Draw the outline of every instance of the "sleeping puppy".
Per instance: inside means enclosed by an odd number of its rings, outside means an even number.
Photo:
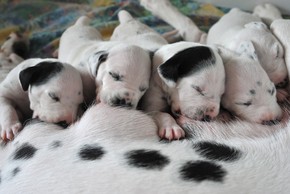
[[[76,120],[79,106],[83,101],[82,82],[79,72],[70,65],[61,62],[55,59],[29,59],[22,62],[11,71],[0,85],[0,105],[1,109],[0,114],[0,118],[1,138],[4,140],[12,140],[15,135],[22,129],[22,122],[31,117],[40,119],[40,120],[53,123],[64,122],[69,124]]]
[[[122,106],[130,108],[136,108],[141,97],[145,92],[149,85],[151,62],[149,52],[139,47],[132,44],[126,43],[126,41],[104,41],[100,33],[94,28],[89,26],[90,18],[83,16],[77,20],[75,24],[67,29],[61,36],[59,50],[59,59],[73,65],[81,74],[84,86],[84,92],[85,102],[89,105],[95,100],[98,102],[102,102],[114,106]]]
[[[246,49],[244,49],[243,53],[236,53],[223,47],[219,47],[219,53],[223,59],[226,75],[226,79],[225,92],[222,97],[222,106],[238,117],[245,120],[267,125],[275,124],[282,119],[282,111],[277,102],[276,95],[276,89],[274,83],[269,78],[266,72],[260,65],[254,48],[250,45],[244,45]]]
[[[179,139],[185,136],[183,129],[178,125],[173,117],[166,112],[171,112],[177,117],[181,115],[197,120],[210,120],[214,118],[218,115],[220,106],[220,100],[225,88],[225,72],[222,60],[220,56],[215,49],[201,44],[190,42],[179,42],[172,44],[166,45],[157,50],[153,58],[153,62],[152,77],[150,81],[150,86],[144,97],[142,104],[142,108],[153,115],[157,123],[159,130],[159,136],[170,140],[175,139]]]
[[[288,81],[287,76],[287,70],[284,59],[284,50],[281,44],[270,31],[260,18],[249,13],[244,12],[236,8],[232,9],[229,13],[225,14],[220,20],[211,27],[206,38],[206,35],[202,34],[196,24],[182,14],[174,7],[171,4],[169,0],[161,0],[157,1],[147,0],[140,0],[142,5],[156,15],[177,29],[179,33],[184,40],[196,40],[200,42],[205,42],[208,44],[219,44],[238,53],[244,52],[242,45],[247,44],[245,45],[251,44],[257,54],[258,60],[278,89],[277,92],[277,97],[279,101],[285,100],[288,95],[285,89]],[[160,9],[161,5],[163,9]]]

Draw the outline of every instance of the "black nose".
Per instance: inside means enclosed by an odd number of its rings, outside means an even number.
[[[262,125],[266,125],[271,126],[275,125],[279,123],[279,120],[264,120],[266,121],[262,121]]]
[[[127,103],[125,99],[116,98],[111,101],[114,107],[115,106],[127,107],[130,108],[134,106],[129,102]]]
[[[211,120],[211,116],[207,115],[206,114],[202,120],[202,121],[206,122],[210,122]]]
[[[57,125],[63,128],[67,128],[69,126],[66,121],[61,121],[55,124],[57,124]]]

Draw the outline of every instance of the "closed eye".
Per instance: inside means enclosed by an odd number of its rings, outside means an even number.
[[[123,81],[121,80],[123,76],[121,76],[118,74],[113,72],[109,72],[110,76],[116,81]]]
[[[252,102],[250,101],[243,103],[235,103],[238,105],[248,106],[252,105]]]
[[[202,90],[199,86],[192,85],[192,89],[193,87],[200,95],[204,96],[205,95]]]
[[[56,94],[51,92],[52,93],[48,93],[49,97],[55,101],[58,102],[60,101],[60,99]]]

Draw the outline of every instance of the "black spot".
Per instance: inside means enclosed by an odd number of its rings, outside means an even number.
[[[102,147],[101,147],[97,145],[91,145],[85,144],[87,145],[84,145],[81,149],[79,153],[80,158],[83,160],[92,160],[101,159],[105,153],[105,152]]]
[[[32,158],[37,150],[36,148],[31,145],[27,143],[24,144],[17,149],[16,150],[14,154],[14,155],[13,159],[15,160],[24,159],[28,159]]]
[[[22,87],[24,91],[27,91],[30,84],[31,85],[40,85],[46,83],[50,78],[54,77],[57,73],[61,72],[64,67],[63,64],[58,62],[44,61],[45,62],[41,62],[35,66],[29,67],[21,71],[19,75],[20,82]]]
[[[251,91],[250,89],[250,94],[255,95],[256,93],[256,92],[253,88]]]
[[[12,177],[16,176],[20,171],[20,169],[21,168],[17,167],[13,169],[12,172]]]
[[[271,89],[267,90],[270,95],[273,95],[275,91],[275,87],[274,87]]]
[[[209,48],[205,46],[197,46],[189,48],[188,48],[177,53],[172,57],[164,63],[162,64],[158,67],[159,71],[160,74],[166,79],[167,79],[171,80],[175,82],[180,78],[185,77],[194,73],[196,73],[204,69],[214,65],[216,60],[214,55],[210,48]]]
[[[141,149],[139,150],[134,150],[127,153],[126,152],[126,156],[128,160],[129,165],[131,165],[137,167],[148,169],[156,169],[160,170],[164,167],[170,162],[168,158],[159,153],[159,151],[153,150],[149,150]]]
[[[187,181],[195,181],[200,182],[206,180],[208,180],[218,182],[222,182],[225,175],[226,175],[226,171],[222,168],[223,167],[212,162],[204,161],[190,161],[186,163],[181,167],[180,172],[181,178]]]
[[[234,161],[240,158],[241,157],[241,153],[240,151],[236,149],[223,144],[216,143],[212,142],[200,142],[194,145],[194,149],[201,155],[206,158],[211,160],[228,161]]]
[[[258,81],[256,82],[258,86],[261,86],[262,84],[262,82]]]
[[[57,148],[62,146],[62,142],[58,140],[54,141],[53,141],[50,146],[52,148]]]

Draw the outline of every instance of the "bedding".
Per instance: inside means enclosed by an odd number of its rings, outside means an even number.
[[[289,126],[286,122],[281,125],[270,127],[238,121],[226,124],[216,123],[188,122],[185,126],[189,133],[189,138],[181,141],[160,141],[157,137],[155,123],[147,116],[137,111],[129,111],[99,106],[91,108],[79,122],[65,130],[51,124],[35,123],[27,126],[12,143],[2,144],[0,148],[0,193],[123,193],[285,193],[289,193],[290,169],[290,144]],[[23,1],[14,0],[0,2],[0,45],[12,31],[19,31],[30,39],[30,50],[29,57],[53,57],[58,47],[59,38],[64,30],[73,23],[80,15],[87,15],[93,18],[91,25],[97,28],[105,38],[109,38],[114,28],[118,23],[117,15],[118,11],[124,9],[161,34],[171,31],[171,27],[148,12],[135,0],[55,0],[51,1],[39,0],[29,0]],[[206,4],[197,3],[191,0],[172,0],[173,4],[183,13],[190,17],[202,30],[206,31],[229,9]],[[9,69],[0,67],[0,74],[1,80],[8,73]]]

